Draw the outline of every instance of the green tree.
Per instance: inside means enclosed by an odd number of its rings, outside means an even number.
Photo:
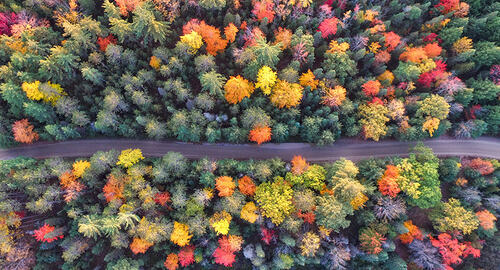
[[[345,218],[353,213],[352,207],[347,207],[342,203],[338,202],[334,195],[324,195],[322,196],[318,196],[316,200],[316,208],[315,212],[317,221],[318,224],[332,230],[337,231],[341,229],[346,228],[350,225],[350,221]]]
[[[265,111],[260,108],[256,107],[251,107],[243,111],[243,114],[241,120],[242,126],[247,129],[253,129],[254,127],[263,126],[270,126],[271,124],[271,117],[268,116]]]
[[[411,205],[417,206],[421,208],[428,208],[433,207],[439,203],[442,197],[440,186],[438,170],[439,164],[436,158],[429,160],[428,158],[418,159],[416,154],[412,153],[409,158],[403,159],[397,166],[400,173],[397,182],[401,190],[406,193],[408,203]]]
[[[170,32],[170,23],[158,19],[159,15],[154,13],[156,13],[153,5],[149,2],[145,2],[142,4],[137,6],[133,12],[133,18],[132,29],[135,34],[136,38],[142,39],[143,46],[148,46],[152,41],[162,44],[166,41],[167,36]]]
[[[479,104],[487,104],[494,101],[498,99],[498,95],[500,94],[500,86],[494,84],[491,80],[487,80],[478,78],[479,79],[470,78],[472,79],[467,80],[467,85],[473,89],[473,102]]]
[[[443,97],[438,95],[433,94],[425,99],[419,103],[419,107],[416,113],[416,117],[431,117],[436,118],[440,120],[445,120],[448,115],[450,106]]]
[[[50,49],[51,54],[44,59],[40,61],[40,67],[39,72],[46,80],[50,80],[58,82],[63,82],[74,79],[76,75],[75,69],[78,68],[78,61],[80,61],[79,57],[69,52],[67,48],[59,46],[56,46]]]
[[[160,183],[172,182],[176,178],[180,178],[187,174],[188,170],[188,162],[186,158],[182,154],[175,152],[169,152],[158,161],[156,162],[153,168],[153,174],[154,178],[153,178],[155,182]]]
[[[213,70],[212,71],[204,73],[201,74],[199,79],[203,90],[207,91],[214,96],[219,98],[223,98],[224,94],[223,87],[226,81],[226,78],[222,76],[222,75]]]
[[[204,8],[209,9],[214,9],[219,10],[225,7],[226,5],[226,0],[200,0],[199,5]]]

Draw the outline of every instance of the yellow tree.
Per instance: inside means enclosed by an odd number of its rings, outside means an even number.
[[[177,222],[174,222],[174,228],[170,236],[170,240],[174,243],[181,247],[188,245],[192,236],[192,235],[189,234],[189,229],[188,225],[181,223]]]
[[[272,87],[275,85],[277,78],[277,74],[271,68],[267,66],[263,66],[259,71],[257,75],[257,82],[254,87],[257,87],[261,89],[265,95],[269,95],[271,92]]]
[[[50,82],[45,83],[41,83],[38,81],[34,81],[36,82],[30,83],[24,82],[21,87],[26,94],[29,99],[38,101],[42,100],[47,103],[49,103],[53,106],[55,106],[60,97],[64,95],[67,95],[59,84],[55,84]]]
[[[231,215],[225,211],[220,211],[222,212],[216,212],[209,220],[210,225],[218,235],[227,235],[229,231],[229,227],[232,219]]]
[[[43,97],[43,92],[42,94],[39,90],[40,81],[36,81],[31,83],[24,82],[21,87],[22,87],[22,89],[26,94],[29,99],[34,100],[41,100]]]
[[[422,130],[425,131],[427,130],[429,133],[430,137],[432,137],[434,132],[439,126],[440,120],[434,117],[430,117],[423,123]]]
[[[300,85],[304,87],[309,86],[311,90],[311,91],[316,89],[319,83],[319,80],[316,80],[315,76],[310,69],[308,72],[303,73],[300,77],[299,79]]]
[[[237,77],[231,76],[230,78],[226,83],[224,87],[226,100],[231,104],[236,104],[242,101],[246,97],[250,97],[254,90],[254,87],[251,82],[250,82],[239,75],[235,76]]]
[[[253,223],[257,220],[258,216],[257,211],[257,206],[253,203],[255,202],[247,202],[243,207],[240,213],[240,217],[244,220],[249,221],[247,222]]]
[[[153,55],[154,56],[151,56],[149,64],[151,67],[157,70],[160,68],[161,64],[161,59]]]
[[[190,33],[182,36],[180,38],[181,43],[183,43],[189,46],[190,48],[190,53],[192,54],[196,54],[196,53],[201,46],[203,46],[203,43],[202,36],[195,31],[191,31]]]
[[[276,84],[273,89],[270,99],[273,104],[279,108],[284,108],[282,107],[290,108],[299,105],[302,98],[303,92],[303,88],[299,84],[295,83],[290,83],[286,81],[278,79]]]
[[[418,103],[420,106],[417,111],[416,114],[417,117],[425,117],[426,121],[423,124],[422,130],[428,130],[431,137],[433,136],[433,132],[439,127],[440,121],[446,119],[449,113],[450,106],[442,96],[436,95],[434,94]]]
[[[135,164],[144,158],[140,149],[125,149],[127,150],[123,150],[118,158],[118,162],[115,164],[120,165],[121,165],[126,168],[128,168]]]
[[[383,105],[376,103],[372,103],[367,105],[365,104],[359,106],[359,114],[361,118],[359,122],[362,124],[365,138],[366,139],[370,138],[376,141],[378,141],[380,137],[385,135],[387,131],[386,123],[390,120],[386,115],[389,113],[388,109]]]
[[[81,160],[73,163],[73,171],[72,169],[73,174],[76,178],[80,178],[88,168],[90,168],[91,165],[89,161],[85,160]]]

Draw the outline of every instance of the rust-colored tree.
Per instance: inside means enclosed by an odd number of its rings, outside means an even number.
[[[164,263],[164,266],[169,270],[176,270],[179,266],[179,259],[176,253],[170,253],[167,257]]]
[[[495,169],[490,161],[479,158],[475,158],[466,164],[466,166],[471,168],[477,171],[482,175],[487,175],[493,173]]]
[[[23,119],[17,121],[13,123],[12,127],[13,135],[14,133],[14,138],[17,142],[26,143],[31,143],[39,139],[39,135],[33,130],[34,126],[30,124],[28,120],[27,119]]]
[[[253,196],[255,194],[256,186],[255,184],[250,177],[245,175],[246,176],[244,176],[238,180],[238,187],[241,193],[249,196]]]
[[[118,177],[117,177],[112,174],[111,173],[108,177],[108,181],[104,187],[103,188],[103,192],[107,202],[111,202],[112,200],[119,199],[123,199],[123,192],[122,194],[124,187],[124,181]]]

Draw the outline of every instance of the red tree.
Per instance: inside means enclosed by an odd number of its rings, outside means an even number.
[[[476,258],[480,257],[480,250],[472,247],[470,242],[461,243],[450,235],[446,233],[441,233],[437,239],[431,238],[431,244],[439,249],[439,251],[443,258],[443,262],[448,270],[454,270],[450,265],[455,264],[460,264],[462,261],[462,259],[470,255]]]
[[[320,24],[318,28],[318,31],[320,31],[322,35],[323,38],[327,38],[330,35],[335,35],[337,31],[337,28],[339,21],[336,17],[331,17],[333,18],[324,19]]]
[[[64,236],[56,231],[54,226],[51,226],[47,224],[43,224],[45,225],[43,226],[38,229],[34,231],[34,237],[35,237],[37,241],[50,243],[58,239],[63,239]]]
[[[194,253],[195,247],[193,246],[188,246],[181,249],[178,254],[178,260],[181,266],[185,267],[195,262],[194,257]]]
[[[117,43],[117,39],[111,34],[109,34],[106,38],[98,37],[97,44],[99,45],[99,49],[104,52],[105,52],[107,47],[110,43],[115,44]]]

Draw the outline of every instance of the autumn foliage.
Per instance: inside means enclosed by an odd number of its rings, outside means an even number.
[[[237,34],[239,30],[238,29],[233,23],[230,23],[229,25],[224,28],[224,34],[229,42],[234,42]]]
[[[220,51],[224,50],[227,46],[228,40],[222,39],[221,35],[220,30],[213,26],[206,24],[202,19],[201,23],[198,19],[193,19],[187,23],[183,28],[183,33],[188,34],[192,31],[194,31],[201,35],[206,45],[206,49],[207,53],[215,56]]]
[[[98,37],[97,43],[99,46],[100,51],[105,52],[109,44],[117,44],[117,39],[111,34],[107,35],[109,36],[102,38],[104,37]]]
[[[195,262],[194,255],[195,246],[188,246],[181,249],[178,254],[178,260],[181,266],[185,267]]]
[[[371,228],[366,228],[362,230],[361,230],[359,238],[359,240],[361,244],[361,248],[366,252],[370,254],[377,254],[381,252],[382,250],[382,245],[385,241],[387,239],[380,234],[380,233],[375,230]]]
[[[480,223],[480,226],[485,230],[490,230],[495,228],[495,222],[497,219],[492,213],[487,210],[484,210],[476,212],[476,215]]]
[[[216,179],[216,189],[219,191],[218,195],[221,197],[231,196],[233,193],[236,186],[234,182],[232,177],[226,176],[221,176],[217,178]]]
[[[476,158],[464,164],[465,165],[477,171],[482,175],[486,175],[490,174],[495,170],[491,162],[490,161],[479,158]]]
[[[331,17],[333,18],[328,18],[323,20],[320,24],[318,28],[318,31],[321,32],[322,37],[325,38],[326,38],[331,35],[335,35],[337,32],[337,27],[339,23],[339,20],[335,17]]]
[[[371,80],[369,81],[368,81],[362,85],[363,92],[364,92],[366,96],[370,97],[371,96],[376,96],[379,92],[381,87],[381,83],[377,80]]]
[[[392,197],[396,197],[399,192],[401,191],[397,182],[397,179],[399,175],[399,171],[397,167],[393,165],[387,165],[386,169],[383,176],[378,180],[378,187],[380,192],[384,195],[386,195]]]
[[[417,226],[413,224],[412,220],[409,220],[404,222],[404,227],[409,230],[407,231],[409,232],[399,235],[399,238],[403,244],[410,244],[415,239],[423,240],[423,235],[421,231]]]
[[[261,21],[265,18],[267,18],[267,23],[272,23],[274,19],[275,14],[274,9],[274,5],[273,1],[269,0],[264,0],[260,1],[256,1],[254,5],[254,8],[252,12],[257,18],[260,22]]]
[[[325,94],[322,98],[322,104],[323,104],[330,107],[334,107],[336,108],[340,106],[345,101],[346,97],[346,90],[343,86],[338,85],[333,88],[328,88],[325,90]]]
[[[478,258],[480,255],[480,250],[473,247],[470,242],[466,242],[460,243],[457,239],[452,237],[449,233],[442,233],[438,235],[437,239],[431,238],[431,242],[433,246],[438,248],[441,255],[444,263],[447,269],[452,270],[451,265],[461,263],[463,259],[471,255],[475,258]]]
[[[80,182],[78,181],[76,176],[74,175],[72,171],[66,171],[59,177],[60,181],[61,188],[64,190],[64,199],[67,203],[68,202],[76,198],[81,191],[83,190],[85,186]]]
[[[159,204],[166,207],[167,203],[171,202],[171,197],[169,192],[165,191],[166,192],[159,192],[155,194],[154,201]]]
[[[232,251],[223,248],[219,246],[215,250],[213,254],[216,263],[228,267],[232,267],[232,264],[235,262],[236,256]]]
[[[394,50],[401,42],[401,37],[395,33],[391,31],[392,32],[388,32],[384,33],[385,42],[385,46],[387,47],[388,52],[390,52]]]
[[[421,47],[414,47],[410,48],[406,48],[406,51],[401,54],[399,58],[399,59],[404,61],[416,63],[420,63],[425,59],[427,59],[427,55],[425,50]]]
[[[319,83],[319,80],[316,79],[315,76],[310,69],[309,70],[301,75],[299,79],[300,85],[304,87],[309,86],[311,90],[315,90],[317,87]]]
[[[34,130],[34,126],[29,123],[27,119],[24,119],[14,122],[12,126],[12,130],[14,135],[14,139],[18,142],[23,143],[31,143],[34,141],[38,140],[39,136]]]
[[[107,202],[111,202],[112,200],[119,199],[123,199],[124,179],[117,177],[112,174],[108,175],[108,180],[106,184],[103,188],[103,192]]]
[[[284,108],[282,107],[290,108],[299,105],[302,98],[303,92],[303,88],[299,84],[295,83],[290,83],[286,81],[278,79],[272,91],[270,99],[273,104],[279,108]]]
[[[246,97],[248,98],[254,92],[254,88],[253,84],[239,75],[235,76],[237,77],[231,76],[230,78],[226,83],[224,87],[225,91],[225,97],[229,104],[236,104],[242,101]]]
[[[292,166],[291,170],[293,174],[298,175],[299,175],[306,171],[309,166],[309,165],[306,160],[302,156],[298,155],[300,156],[294,156],[291,161]]]
[[[440,55],[442,51],[442,49],[438,44],[438,43],[433,42],[435,43],[429,43],[424,46],[424,50],[426,54],[429,58],[434,58]]]
[[[56,231],[55,232],[55,227],[47,224],[44,224],[43,226],[35,230],[34,231],[34,237],[35,237],[37,241],[42,242],[50,243],[58,239],[63,239],[64,236]]]
[[[131,251],[135,254],[144,253],[154,244],[152,243],[140,238],[134,238],[130,246]]]
[[[164,263],[164,266],[169,270],[174,270],[178,269],[179,265],[179,260],[178,255],[174,253],[170,253],[167,257]]]
[[[174,222],[174,228],[170,236],[170,240],[174,243],[181,247],[188,245],[192,236],[193,235],[189,234],[189,229],[188,225],[181,223],[177,222]]]
[[[258,126],[249,131],[249,140],[257,143],[260,144],[271,140],[271,128],[267,126]]]
[[[241,193],[245,195],[252,196],[255,194],[256,186],[255,184],[250,177],[245,175],[246,176],[244,176],[238,180],[238,187]]]

